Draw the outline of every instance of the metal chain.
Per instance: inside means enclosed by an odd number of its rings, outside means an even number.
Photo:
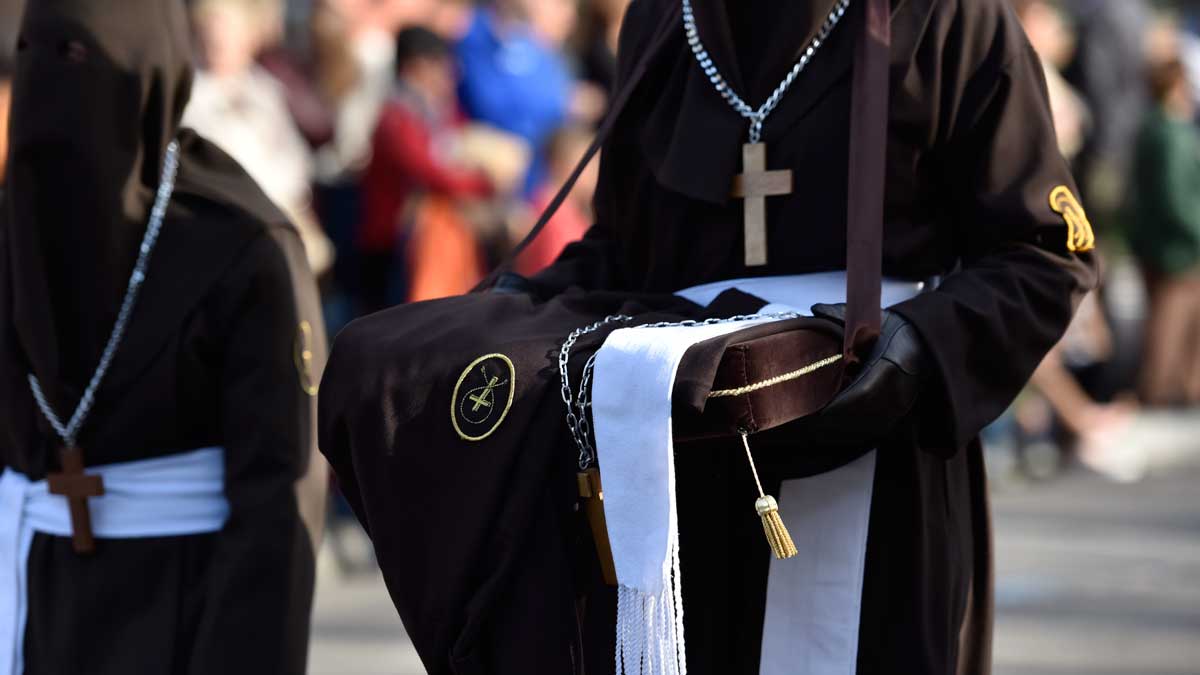
[[[766,118],[778,105],[786,92],[811,61],[819,48],[824,44],[849,7],[850,0],[839,0],[817,33],[789,72],[764,103],[756,110],[748,104],[734,91],[720,74],[700,38],[690,0],[682,0],[683,23],[688,43],[698,63],[717,91],[740,115],[750,121],[749,143],[758,143],[761,139],[762,128]]]
[[[37,377],[32,373],[28,374],[28,380],[34,398],[39,408],[59,436],[68,447],[74,446],[79,431],[91,410],[99,387],[110,366],[124,335],[141,287],[145,279],[150,256],[155,246],[175,184],[179,161],[179,146],[177,141],[172,141],[167,148],[160,182],[135,264],[117,318],[95,371],[83,393],[69,421],[64,425],[48,402]]]
[[[579,452],[578,461],[579,471],[585,471],[596,462],[596,452],[591,440],[591,426],[588,415],[591,407],[590,388],[597,353],[593,353],[585,363],[578,392],[573,394],[569,381],[568,368],[572,349],[580,338],[613,324],[633,321],[634,317],[623,315],[610,315],[604,319],[577,329],[568,335],[559,352],[558,362],[561,386],[561,397],[567,409],[566,421]],[[635,326],[641,328],[697,327],[751,321],[773,321],[799,318],[805,315],[795,312],[780,312],[778,313],[738,315],[733,317],[702,320],[688,320],[676,322],[661,322]]]
[[[584,425],[577,414],[569,381],[568,367],[571,350],[579,338],[614,323],[631,321],[633,317],[622,315],[611,315],[588,326],[579,328],[570,333],[560,349],[558,360],[561,387],[560,393],[567,410],[566,421],[575,443],[579,450],[578,466],[581,471],[586,470],[594,461],[594,449],[589,439],[583,435]],[[586,418],[586,410],[581,408],[582,417]]]

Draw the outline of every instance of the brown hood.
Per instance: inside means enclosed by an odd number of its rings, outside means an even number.
[[[287,222],[240,167],[208,142],[178,127],[192,82],[191,50],[183,0],[39,0],[28,4],[20,29],[14,80],[7,189],[0,210],[0,226],[6,229],[14,327],[27,359],[59,413],[66,415],[95,367],[114,322],[141,241],[168,143],[175,137],[182,141],[179,177],[133,321],[106,386],[115,387],[173,331],[250,237],[267,225]]]

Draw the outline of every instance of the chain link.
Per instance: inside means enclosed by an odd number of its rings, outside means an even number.
[[[179,163],[179,143],[172,140],[167,149],[160,181],[147,226],[131,276],[115,322],[96,369],[68,422],[64,424],[51,407],[35,374],[27,374],[32,394],[40,410],[67,447],[74,446],[79,431],[91,410],[98,390],[113,360],[124,335],[146,275],[150,256],[155,246],[174,187]]]
[[[578,464],[580,472],[586,470],[596,463],[596,453],[592,440],[592,431],[589,416],[591,407],[590,388],[597,352],[593,353],[585,363],[581,376],[580,386],[577,393],[573,393],[570,385],[568,369],[572,350],[580,338],[614,324],[631,322],[635,318],[627,315],[610,315],[604,319],[577,329],[568,335],[560,349],[558,360],[561,388],[560,395],[567,409],[566,417],[567,425],[578,450]],[[736,315],[732,317],[672,322],[662,322],[639,325],[636,328],[655,328],[698,327],[752,321],[774,321],[798,318],[804,315],[794,312],[778,312],[780,313]]]
[[[735,93],[721,74],[701,41],[690,0],[683,0],[683,22],[688,43],[698,63],[716,90],[731,107],[750,122],[749,140],[751,144],[760,142],[763,125],[768,115],[778,106],[783,96],[809,64],[818,50],[826,41],[849,7],[850,0],[839,0],[808,46],[801,53],[800,58],[764,103],[756,110]]]

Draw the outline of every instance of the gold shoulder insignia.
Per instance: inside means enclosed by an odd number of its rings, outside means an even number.
[[[302,320],[299,324],[294,346],[294,361],[298,372],[300,388],[310,397],[316,396],[318,392],[318,383],[313,371],[313,332],[311,324],[306,320]]]
[[[504,420],[510,409],[514,398],[516,377],[514,363],[504,354],[490,354],[479,357],[464,369],[455,387],[450,404],[451,422],[459,437],[468,441],[481,441],[494,433]]]
[[[1051,192],[1049,200],[1052,208],[1057,213],[1061,214],[1068,227],[1068,236],[1067,245],[1069,250],[1073,252],[1086,252],[1095,248],[1095,236],[1089,220],[1083,208],[1068,186],[1060,185]]]

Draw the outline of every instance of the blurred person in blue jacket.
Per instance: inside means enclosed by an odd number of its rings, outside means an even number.
[[[572,32],[577,18],[577,9],[573,0],[496,0],[477,9],[468,28],[455,48],[460,66],[459,97],[465,113],[471,118],[519,136],[531,146],[535,154],[526,182],[527,192],[540,183],[546,172],[542,151],[551,134],[576,112],[585,117],[593,116],[587,95],[579,96],[563,50],[563,45]]]

